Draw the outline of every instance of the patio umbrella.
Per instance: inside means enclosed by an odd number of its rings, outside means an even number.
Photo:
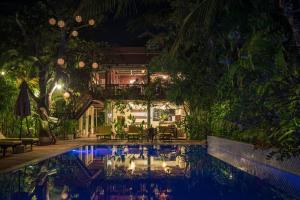
[[[31,115],[30,101],[29,99],[28,90],[28,86],[26,82],[24,81],[23,81],[20,87],[20,92],[16,102],[15,109],[15,115],[21,117],[21,121],[20,136],[20,140],[22,137],[22,122],[24,117]]]

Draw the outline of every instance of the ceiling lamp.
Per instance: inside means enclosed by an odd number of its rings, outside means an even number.
[[[85,65],[86,64],[82,61],[80,61],[78,65],[80,67],[78,68],[83,68]]]
[[[81,23],[82,21],[82,17],[79,15],[78,14],[75,18],[75,20],[77,23]]]
[[[57,63],[57,64],[62,65],[64,65],[65,62],[63,58],[58,58]]]
[[[77,37],[78,35],[78,31],[74,30],[74,32],[73,30],[71,34],[73,37]]]
[[[93,69],[97,69],[99,65],[97,64],[99,63],[96,62],[92,63],[92,67]]]
[[[95,20],[93,19],[89,19],[88,24],[91,26],[95,25]]]
[[[65,22],[63,20],[59,20],[57,23],[58,27],[63,28],[65,26]]]
[[[54,18],[50,18],[48,22],[49,22],[50,25],[54,26],[56,23],[56,19]]]

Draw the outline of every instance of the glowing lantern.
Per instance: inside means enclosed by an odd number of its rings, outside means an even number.
[[[73,37],[77,37],[78,35],[78,31],[74,30],[74,32],[73,30],[71,34]]]
[[[65,26],[65,22],[63,20],[59,20],[57,23],[58,27],[63,28]]]
[[[94,19],[90,19],[88,22],[90,26],[96,25],[95,24],[95,20]]]
[[[57,63],[57,64],[62,65],[64,65],[65,62],[63,58],[58,58]]]
[[[80,61],[78,65],[79,65],[79,68],[83,68],[85,65],[86,64],[82,61]]]
[[[3,71],[2,70],[0,74],[3,76],[5,75],[5,72]]]
[[[98,67],[98,63],[94,62],[93,64],[92,62],[92,67],[93,69],[97,69]]]
[[[75,21],[79,23],[83,22],[82,21],[82,17],[78,15],[78,16],[75,17]]]
[[[50,25],[54,26],[56,23],[56,19],[54,18],[50,18],[48,22],[49,22]]]
[[[64,98],[67,99],[70,97],[70,93],[69,92],[65,92],[63,95]]]

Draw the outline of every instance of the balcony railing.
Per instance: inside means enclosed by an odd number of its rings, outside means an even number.
[[[142,100],[147,98],[156,99],[163,99],[166,97],[165,92],[165,87],[160,86],[148,87],[144,84],[107,84],[105,85],[94,85],[92,91],[93,89],[93,94],[97,97],[103,98],[106,99],[140,99]]]

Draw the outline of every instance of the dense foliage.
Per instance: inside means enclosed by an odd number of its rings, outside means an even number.
[[[182,103],[189,109],[189,115],[186,119],[185,125],[190,138],[202,138],[209,134],[253,143],[260,147],[276,147],[280,156],[285,157],[296,155],[300,152],[299,111],[299,65],[296,38],[292,31],[295,25],[288,22],[291,15],[285,16],[284,10],[286,5],[278,5],[271,1],[212,1],[199,0],[184,2],[179,0],[169,2],[170,7],[168,12],[160,20],[166,22],[160,32],[150,42],[166,46],[163,54],[153,61],[154,70],[163,70],[172,74],[172,80],[173,84],[169,93],[169,99],[177,103]]]

